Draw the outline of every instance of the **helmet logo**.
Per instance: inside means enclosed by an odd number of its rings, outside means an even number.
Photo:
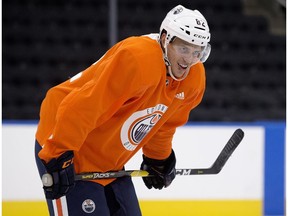
[[[200,39],[206,39],[206,37],[198,34],[194,34],[194,37],[196,37]]]
[[[176,15],[182,12],[183,10],[183,8],[181,7],[177,8],[176,8],[173,13],[175,15]]]

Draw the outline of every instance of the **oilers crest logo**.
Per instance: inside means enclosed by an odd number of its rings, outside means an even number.
[[[135,150],[138,145],[158,122],[166,111],[167,111],[168,106],[161,104],[159,104],[154,107],[148,108],[144,110],[138,111],[132,114],[124,123],[121,129],[121,141],[125,149],[131,151]]]
[[[95,212],[94,211],[96,207],[95,202],[94,204],[93,200],[89,199],[86,199],[82,204],[82,208],[84,212],[89,213]]]

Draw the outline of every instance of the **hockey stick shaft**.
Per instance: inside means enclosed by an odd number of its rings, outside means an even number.
[[[214,174],[218,174],[222,169],[225,164],[231,155],[240,143],[244,137],[244,133],[241,129],[237,129],[233,134],[213,164],[210,168],[182,169],[176,169],[176,175],[182,175],[180,176],[189,175],[195,175]],[[101,172],[82,173],[78,174],[75,176],[75,180],[88,180],[99,179],[116,178],[128,176],[133,177],[147,177],[151,176],[147,171],[143,170],[123,170],[121,171],[111,172],[99,173]]]

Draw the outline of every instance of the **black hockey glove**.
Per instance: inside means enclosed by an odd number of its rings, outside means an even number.
[[[153,177],[144,177],[142,178],[147,188],[150,189],[153,187],[160,190],[164,187],[166,188],[167,187],[171,184],[174,179],[176,175],[176,171],[175,167],[176,163],[176,159],[173,149],[172,152],[168,158],[164,160],[157,160],[149,158],[144,155],[143,156],[143,161],[141,165],[141,170],[145,170],[149,172],[149,174],[154,175]]]
[[[53,158],[50,162],[46,163],[42,161],[48,173],[52,176],[53,184],[50,186],[43,186],[44,192],[45,190],[45,195],[47,199],[57,199],[65,195],[73,189],[75,185],[75,181],[74,178],[75,174],[73,161],[74,155],[72,151],[68,151],[64,153],[57,159]]]

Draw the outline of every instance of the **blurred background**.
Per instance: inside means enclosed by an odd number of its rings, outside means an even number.
[[[209,0],[180,1],[176,0],[119,0],[68,0],[3,0],[2,51],[3,88],[2,115],[3,119],[38,119],[40,104],[49,88],[62,82],[89,66],[102,56],[114,43],[132,35],[139,35],[158,32],[160,24],[168,11],[178,4],[201,11],[206,18],[211,30],[211,38],[212,52],[205,65],[207,74],[207,89],[202,103],[190,115],[190,121],[244,121],[285,120],[286,114],[286,4],[276,0],[223,0],[219,1]]]
[[[205,63],[207,82],[207,88],[202,103],[190,113],[189,124],[176,133],[175,146],[179,155],[178,163],[186,169],[192,161],[194,165],[203,159],[209,166],[216,155],[206,156],[200,155],[201,151],[207,152],[207,144],[214,144],[208,148],[220,148],[236,127],[242,127],[246,135],[235,156],[227,165],[226,172],[213,177],[178,179],[176,184],[161,195],[156,192],[148,194],[141,181],[135,180],[140,195],[141,205],[147,215],[162,215],[154,211],[166,211],[165,215],[182,215],[237,216],[284,215],[284,156],[286,117],[286,0],[280,0],[168,0],[9,0],[2,0],[2,85],[3,155],[3,216],[24,215],[47,215],[44,197],[34,161],[33,149],[35,132],[39,118],[40,105],[48,89],[64,81],[93,64],[114,44],[127,37],[159,32],[160,24],[169,10],[179,4],[192,9],[198,9],[206,18],[210,27],[212,51],[209,58]],[[168,199],[171,194],[180,199],[186,199],[190,202],[177,201],[168,204],[162,200]],[[10,172],[16,168],[20,172],[24,187],[17,182],[19,172]],[[132,165],[132,169],[138,168],[139,160]],[[215,149],[208,154],[218,153]],[[186,191],[187,197],[182,197]],[[155,203],[157,197],[161,200]]]

